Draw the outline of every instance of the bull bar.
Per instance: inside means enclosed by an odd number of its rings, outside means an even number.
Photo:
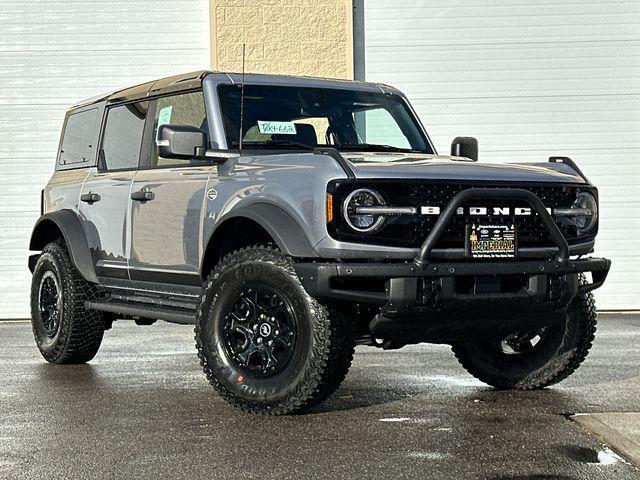
[[[371,329],[392,336],[398,324],[416,320],[423,326],[425,317],[450,319],[456,315],[469,317],[472,312],[476,321],[517,312],[522,322],[531,321],[543,311],[549,319],[564,310],[575,296],[596,289],[604,283],[611,264],[610,260],[603,258],[570,258],[570,246],[541,200],[532,192],[522,189],[492,188],[470,188],[456,194],[441,214],[413,260],[388,262],[301,262],[294,265],[304,287],[312,296],[330,301],[356,302],[380,307],[379,312],[372,322]],[[430,261],[430,254],[460,206],[467,201],[486,198],[506,198],[523,200],[529,203],[539,216],[557,247],[553,257],[533,260]],[[456,291],[455,278],[462,276],[474,276],[485,278],[520,274],[527,278],[524,287],[518,291],[505,292],[499,291],[460,293]],[[435,308],[419,304],[421,283],[437,282],[439,305]],[[358,279],[380,279],[385,281],[384,291],[357,289]],[[334,285],[335,279],[354,279],[349,288]],[[592,283],[580,282],[577,274],[591,272]],[[551,293],[551,278],[560,280],[559,293]]]

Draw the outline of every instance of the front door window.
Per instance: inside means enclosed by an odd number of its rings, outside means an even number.
[[[156,102],[155,109],[155,116],[152,137],[153,141],[150,144],[150,168],[161,167],[188,165],[192,163],[192,159],[177,159],[173,158],[169,159],[159,156],[155,141],[157,137],[159,127],[166,124],[177,125],[186,125],[198,128],[208,134],[208,126],[206,117],[204,100],[202,91],[164,97],[159,98]]]

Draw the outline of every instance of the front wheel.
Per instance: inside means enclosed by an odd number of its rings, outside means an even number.
[[[269,247],[254,247],[237,251],[225,257],[211,274],[205,284],[201,301],[197,311],[195,337],[201,365],[211,384],[229,403],[247,412],[263,414],[285,414],[317,404],[334,392],[345,377],[352,360],[355,345],[353,324],[339,313],[332,311],[307,294],[296,275],[290,258]]]
[[[569,306],[564,319],[539,330],[519,332],[494,341],[474,341],[462,344],[454,345],[452,349],[462,366],[470,373],[483,382],[500,389],[539,389],[557,383],[571,375],[586,358],[594,338],[597,318],[594,300],[591,293],[577,295]]]

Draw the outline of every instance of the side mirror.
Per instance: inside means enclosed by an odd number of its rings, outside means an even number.
[[[451,156],[465,157],[473,161],[478,161],[478,142],[476,138],[472,137],[456,137],[453,141],[451,147]]]
[[[187,125],[161,125],[158,130],[156,142],[159,156],[166,158],[192,158],[202,156],[207,146],[207,137],[206,133],[196,127]]]

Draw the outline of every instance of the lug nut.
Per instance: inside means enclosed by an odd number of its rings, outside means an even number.
[[[262,338],[260,337],[258,337],[256,341],[259,345],[260,344],[262,343]]]
[[[274,333],[274,335],[279,335],[279,331],[277,330],[275,330]]]
[[[272,342],[274,341],[270,340],[266,343],[270,346],[274,343]]]
[[[258,327],[257,323],[256,325],[255,323],[252,328],[253,331],[257,331]]]

